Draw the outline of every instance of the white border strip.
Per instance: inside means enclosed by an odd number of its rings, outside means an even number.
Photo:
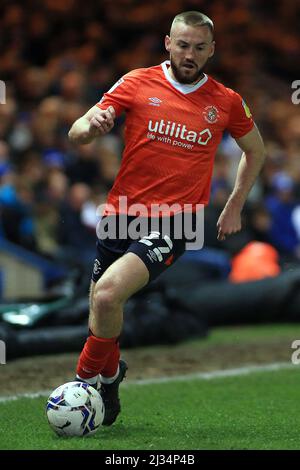
[[[293,363],[286,362],[281,363],[274,363],[262,365],[252,365],[239,368],[231,369],[218,370],[209,372],[204,372],[181,375],[166,377],[139,380],[130,382],[139,385],[154,384],[183,381],[197,379],[206,380],[210,380],[223,377],[228,377],[246,375],[257,372],[272,371],[294,367]]]
[[[296,366],[290,362],[282,362],[280,363],[274,363],[262,365],[253,365],[232,369],[218,370],[210,372],[203,372],[181,375],[148,379],[134,380],[125,382],[124,386],[137,385],[142,385],[157,384],[173,382],[192,380],[198,379],[203,380],[210,380],[218,378],[246,375],[257,372],[274,371],[292,368]],[[33,393],[27,393],[8,396],[0,396],[0,403],[3,403],[13,401],[24,398],[30,398],[32,399],[40,397],[48,397],[53,390],[44,390]]]

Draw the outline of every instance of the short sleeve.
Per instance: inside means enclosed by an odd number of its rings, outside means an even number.
[[[105,93],[101,99],[96,105],[101,109],[106,109],[110,106],[114,107],[117,117],[124,111],[128,111],[131,107],[135,97],[136,91],[140,81],[138,70],[134,70],[125,75],[121,78]]]
[[[231,107],[227,129],[233,138],[238,138],[242,137],[252,130],[254,123],[251,112],[247,105],[240,95],[232,90],[230,90],[232,102]]]

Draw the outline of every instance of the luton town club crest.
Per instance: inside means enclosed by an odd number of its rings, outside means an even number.
[[[203,115],[206,121],[210,123],[214,123],[218,120],[219,116],[219,114],[218,109],[214,106],[206,106],[203,112]]]

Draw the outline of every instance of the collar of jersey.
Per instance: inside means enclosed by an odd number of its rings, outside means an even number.
[[[166,78],[172,85],[175,88],[182,93],[185,94],[191,93],[195,91],[206,83],[208,79],[208,75],[204,74],[204,78],[199,81],[199,82],[192,86],[190,85],[182,84],[173,79],[170,75],[168,71],[168,65],[170,65],[170,61],[166,59],[161,65]]]

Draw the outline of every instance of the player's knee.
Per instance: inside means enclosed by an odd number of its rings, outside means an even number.
[[[109,314],[113,311],[119,308],[122,303],[119,295],[118,288],[117,284],[113,281],[106,280],[104,283],[100,279],[95,286],[93,298],[93,307],[94,311],[103,315]]]

